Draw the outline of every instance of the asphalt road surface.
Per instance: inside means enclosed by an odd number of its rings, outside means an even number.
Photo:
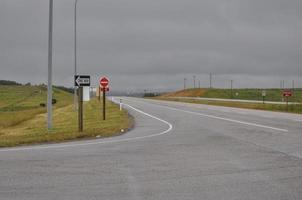
[[[302,115],[269,112],[170,102],[147,100],[131,98],[123,98],[124,106],[134,116],[136,121],[135,128],[124,135],[113,138],[26,147],[0,149],[0,199],[41,200],[45,199],[84,200],[100,199],[109,200],[192,200],[275,200],[302,199]]]

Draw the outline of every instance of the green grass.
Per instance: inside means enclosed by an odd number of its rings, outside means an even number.
[[[32,109],[40,107],[40,103],[45,103],[46,105],[46,100],[47,92],[46,88],[37,86],[1,86],[0,84],[0,111],[16,111]],[[58,103],[54,106],[58,106],[58,107],[66,105],[66,102],[71,100],[73,96],[69,93],[55,88],[53,90],[53,98],[58,100]]]
[[[195,88],[197,89],[188,89],[171,93],[166,94],[161,97],[194,97],[215,98],[232,99],[253,100],[262,100],[262,89],[233,89],[231,92],[231,89],[204,89],[206,88],[199,89]],[[283,96],[282,95],[283,90],[279,89],[265,89],[266,93],[265,101],[282,101]],[[295,89],[294,92],[294,96],[289,98],[289,101],[294,102],[302,102],[302,89]]]
[[[170,101],[174,101],[181,102],[190,103],[203,104],[219,106],[233,107],[240,108],[252,109],[263,110],[271,111],[284,112],[288,112],[293,113],[302,114],[302,106],[301,104],[295,105],[289,105],[287,111],[286,105],[275,104],[271,104],[251,103],[240,102],[222,101],[215,101],[201,100],[181,99],[177,98],[173,98],[157,97],[158,98],[154,98],[154,99]]]
[[[262,89],[233,89],[232,93],[230,89],[207,89],[203,95],[202,97],[211,98],[220,98],[231,99],[233,96],[233,99],[254,100],[262,100]],[[265,99],[268,101],[282,101],[283,96],[282,95],[283,90],[277,89],[265,89],[266,93],[266,95]],[[295,94],[293,97],[289,98],[289,101],[302,101],[302,91],[301,89],[297,89],[296,91],[295,89]]]
[[[46,128],[46,108],[40,106],[40,103],[46,103],[47,92],[45,88],[36,86],[6,86],[0,85],[0,147],[8,147],[20,145],[50,142],[58,142],[75,139],[99,136],[102,137],[107,137],[121,134],[121,129],[127,130],[134,124],[132,119],[125,110],[119,112],[119,107],[111,102],[107,102],[107,117],[106,121],[102,121],[101,102],[95,99],[84,103],[84,133],[78,133],[77,117],[77,113],[73,108],[73,95],[69,93],[56,88],[54,88],[53,96],[57,101],[53,108],[53,129],[49,132]]]
[[[0,128],[3,128],[19,124],[34,117],[35,115],[46,112],[46,108],[39,105],[42,103],[46,104],[47,91],[46,88],[41,87],[37,86],[6,86],[0,85]],[[66,92],[55,88],[54,87],[53,98],[57,99],[57,102],[54,106],[54,108],[59,108],[67,105],[72,102],[72,94]]]
[[[1,129],[0,134],[0,147],[7,147],[28,144],[32,144],[50,142],[58,142],[75,139],[93,137],[98,136],[103,137],[107,137],[121,134],[121,129],[127,130],[132,127],[133,122],[132,118],[130,118],[125,110],[121,111],[119,110],[118,106],[110,102],[107,102],[107,117],[105,121],[102,120],[101,109],[101,102],[95,99],[94,99],[84,104],[84,129],[83,133],[78,133],[77,116],[77,112],[74,111],[72,105],[70,105],[54,110],[53,123],[53,129],[49,133],[46,128],[46,114],[38,114],[33,118],[17,125]]]

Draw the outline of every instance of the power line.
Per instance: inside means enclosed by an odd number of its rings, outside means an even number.
[[[193,83],[195,89],[196,87],[195,82],[196,76],[194,74],[193,79],[194,85]]]

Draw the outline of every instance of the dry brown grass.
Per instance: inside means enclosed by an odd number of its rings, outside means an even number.
[[[203,96],[203,95],[206,91],[205,89],[201,89],[197,88],[199,89],[188,89],[175,92],[165,94],[160,97],[166,98],[164,97],[199,97]]]

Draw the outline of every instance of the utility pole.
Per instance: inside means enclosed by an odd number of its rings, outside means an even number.
[[[233,80],[231,80],[231,97],[233,100]]]
[[[292,81],[292,93],[295,99],[295,83],[293,79]]]
[[[184,78],[184,91],[186,88],[186,78]]]
[[[282,89],[282,81],[280,81],[280,89]]]
[[[198,82],[199,88],[199,90],[201,85],[200,84],[200,79]]]
[[[53,23],[53,0],[49,0],[49,26],[48,45],[48,78],[47,97],[47,126],[48,130],[51,130],[52,128],[52,52],[53,50],[52,45],[52,41]]]
[[[195,82],[196,76],[194,74],[193,79],[193,83],[195,89],[196,87]]]
[[[74,76],[78,75],[77,74],[77,4],[78,0],[75,0],[74,9]],[[74,86],[74,110],[77,110],[77,88],[78,87]]]
[[[210,88],[212,88],[212,73],[210,73]]]

